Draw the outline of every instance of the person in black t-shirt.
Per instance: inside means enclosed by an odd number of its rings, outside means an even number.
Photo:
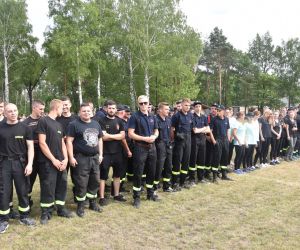
[[[67,188],[67,173],[66,168],[68,161],[67,151],[65,146],[63,130],[61,124],[55,120],[62,112],[62,100],[55,99],[50,102],[50,111],[48,116],[41,118],[38,124],[36,133],[38,134],[40,148],[42,153],[40,155],[42,163],[40,167],[41,200],[40,204],[42,209],[41,220],[41,224],[47,224],[49,219],[51,219],[53,209],[55,204],[57,209],[57,215],[59,216],[68,218],[73,217],[73,214],[65,208],[65,203]]]
[[[34,146],[35,156],[33,162],[33,168],[32,172],[30,176],[30,180],[29,195],[28,193],[30,206],[32,206],[33,202],[31,198],[31,195],[36,178],[39,171],[39,161],[38,157],[40,154],[40,149],[38,143],[38,136],[36,132],[37,126],[39,119],[43,116],[44,112],[45,105],[42,101],[36,100],[34,100],[32,104],[32,112],[30,116],[23,121],[23,123],[27,125],[27,126],[30,130],[33,136]]]
[[[295,112],[293,108],[289,108],[288,110],[288,114],[285,119],[285,123],[287,127],[286,129],[287,133],[287,137],[289,145],[287,151],[286,159],[287,161],[291,161],[294,160],[293,155],[294,148],[297,140],[297,123],[295,119]]]
[[[104,158],[101,164],[100,179],[100,198],[99,202],[102,207],[108,203],[104,196],[105,187],[105,183],[108,178],[109,167],[112,166],[113,168],[113,180],[114,200],[123,202],[127,200],[119,193],[120,185],[120,177],[123,171],[122,168],[123,168],[122,141],[125,137],[125,133],[123,124],[121,120],[115,116],[117,111],[116,107],[116,103],[113,101],[107,101],[107,116],[99,119],[99,121],[103,132],[104,150]]]
[[[258,119],[259,123],[259,127],[261,146],[262,163],[262,167],[264,167],[268,165],[267,158],[271,142],[272,134],[271,130],[271,126],[269,122],[269,118],[271,114],[271,112],[270,110],[266,110],[261,118]]]
[[[28,197],[28,177],[32,171],[32,166],[34,155],[33,139],[29,129],[23,124],[18,121],[18,110],[15,104],[10,103],[5,106],[5,114],[7,121],[0,124],[0,185],[1,189],[0,194],[0,233],[4,233],[8,227],[8,224],[10,209],[9,203],[10,201],[13,182],[14,182],[19,202],[20,223],[26,225],[31,226],[35,226],[35,221],[29,217],[30,207]]]
[[[102,161],[103,155],[102,131],[100,125],[95,121],[91,119],[91,110],[88,103],[83,103],[80,107],[79,118],[69,124],[67,134],[67,147],[69,158],[69,162],[73,169],[74,193],[77,204],[77,214],[80,218],[84,216],[84,201],[89,198],[89,208],[94,211],[99,212],[103,210],[96,204],[97,193],[99,185],[100,171],[99,165]]]

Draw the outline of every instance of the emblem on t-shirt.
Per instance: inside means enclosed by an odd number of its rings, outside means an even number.
[[[87,146],[94,147],[98,145],[98,137],[99,131],[97,129],[93,128],[89,128],[85,130],[83,134],[83,137],[87,144]]]

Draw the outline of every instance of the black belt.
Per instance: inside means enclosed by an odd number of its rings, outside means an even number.
[[[92,155],[80,153],[75,153],[75,157],[78,156],[91,157],[93,157],[97,155],[99,153]]]
[[[135,144],[144,148],[148,149],[153,148],[151,147],[155,144],[153,143],[146,143],[148,144],[145,143],[135,142]]]
[[[23,156],[0,156],[0,159],[5,160],[19,160],[25,157]]]

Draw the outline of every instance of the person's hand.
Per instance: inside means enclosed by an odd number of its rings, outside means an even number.
[[[78,164],[76,159],[74,157],[70,159],[69,162],[72,167],[76,167],[77,163]]]
[[[103,156],[101,155],[99,155],[99,163],[100,165],[103,160]]]
[[[52,161],[52,163],[54,166],[55,167],[59,170],[60,170],[61,166],[61,161],[60,161],[56,159]]]
[[[67,166],[68,160],[64,159],[65,160],[61,161],[61,164],[60,171],[64,171],[65,170]]]
[[[27,165],[25,168],[24,174],[26,175],[24,176],[29,176],[32,172],[32,165]]]
[[[132,152],[129,150],[127,153],[128,158],[131,158],[132,156]]]

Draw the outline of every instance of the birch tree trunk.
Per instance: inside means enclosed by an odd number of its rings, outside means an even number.
[[[148,66],[146,63],[144,75],[144,81],[145,91],[146,97],[147,95],[150,99],[150,92],[149,79]]]
[[[4,95],[4,100],[7,102],[9,102],[9,83],[8,66],[8,56],[7,51],[6,44],[4,41],[3,48],[4,65],[4,77],[5,75],[4,84],[4,90],[5,88]]]
[[[134,82],[133,78],[133,74],[132,57],[131,52],[129,52],[129,62],[130,78],[129,86],[130,88],[130,94],[131,108],[134,110],[136,110],[135,93]]]
[[[80,62],[79,61],[79,50],[77,45],[76,49],[77,63],[77,70],[78,86],[78,91],[79,99],[79,103],[82,104],[82,86],[80,74],[79,70],[79,66]]]
[[[98,75],[97,80],[97,93],[98,107],[100,106],[101,94],[101,76],[100,67],[98,63],[97,67],[97,71]]]

